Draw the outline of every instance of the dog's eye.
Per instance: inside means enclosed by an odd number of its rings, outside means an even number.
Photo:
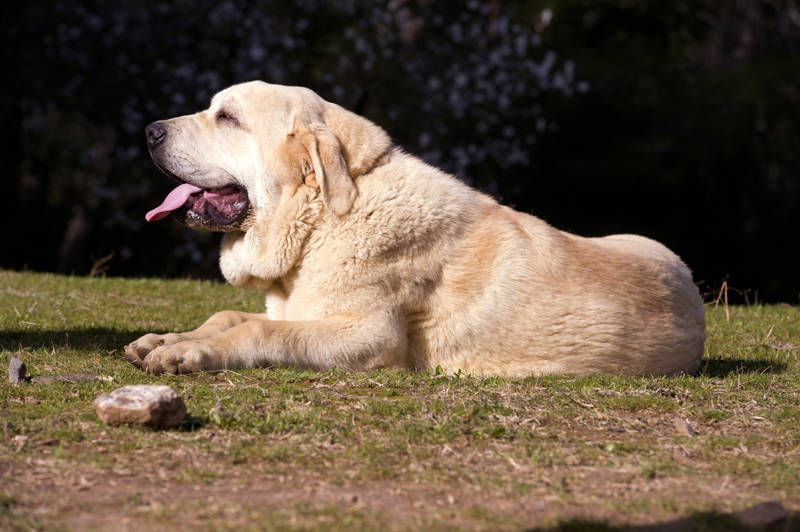
[[[220,109],[216,114],[215,119],[219,122],[228,122],[234,125],[238,125],[238,120],[233,116],[224,110]]]

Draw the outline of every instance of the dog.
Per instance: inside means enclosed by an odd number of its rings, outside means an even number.
[[[445,372],[516,377],[547,374],[584,374],[670,375],[694,372],[698,368],[705,340],[705,315],[700,294],[685,263],[664,245],[638,235],[585,238],[557,230],[536,217],[510,209],[396,146],[382,128],[302,87],[281,86],[255,81],[229,87],[215,95],[206,111],[152,123],[145,130],[149,153],[158,168],[181,183],[146,217],[149,222],[171,215],[191,228],[224,232],[219,265],[226,280],[236,286],[266,292],[266,309],[263,314],[226,310],[213,315],[195,331],[145,335],[124,348],[128,361],[151,373],[179,373],[273,366],[357,370],[387,367],[424,370],[441,367]]]

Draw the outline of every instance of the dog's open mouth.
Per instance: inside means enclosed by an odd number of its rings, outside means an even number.
[[[158,220],[165,217],[174,212],[179,221],[193,228],[213,230],[232,230],[245,218],[250,206],[246,191],[238,185],[229,185],[212,189],[206,189],[187,183],[183,183],[171,191],[160,205],[147,213],[145,217],[148,222]]]

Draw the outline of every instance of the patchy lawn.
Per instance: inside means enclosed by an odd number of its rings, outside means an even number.
[[[227,308],[259,311],[264,296],[209,282],[71,277],[0,271],[0,361],[6,368],[12,354],[21,353],[31,375],[89,372],[113,377],[113,382],[2,384],[0,388],[0,529],[320,529],[584,529],[652,524],[687,517],[703,529],[726,530],[733,524],[731,513],[765,501],[778,501],[790,512],[788,526],[800,526],[800,308],[786,305],[708,308],[708,341],[700,375],[671,378],[585,377],[479,378],[383,370],[359,373],[267,369],[172,377],[149,377],[121,359],[121,347],[144,333],[194,328],[215,311]],[[163,383],[172,386],[186,401],[190,416],[178,430],[165,431],[103,425],[91,406],[98,394],[133,383]]]

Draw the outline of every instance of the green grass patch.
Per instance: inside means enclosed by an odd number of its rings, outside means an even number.
[[[0,495],[0,528],[85,528],[78,511],[99,511],[99,495],[117,497],[110,510],[116,518],[170,526],[190,518],[192,508],[208,515],[202,526],[218,529],[524,528],[542,522],[562,530],[585,525],[607,530],[606,521],[639,523],[711,510],[724,514],[767,499],[799,504],[796,488],[800,467],[800,308],[783,305],[708,309],[708,339],[700,373],[694,376],[639,378],[611,375],[580,377],[547,376],[509,379],[384,370],[355,373],[277,368],[185,376],[148,376],[122,359],[121,347],[144,333],[193,329],[218,309],[261,311],[264,295],[210,282],[72,277],[0,271],[0,363],[20,353],[32,375],[86,372],[109,376],[113,381],[0,386],[0,465],[12,480]],[[99,394],[135,382],[170,384],[186,401],[190,418],[175,431],[104,426],[93,412],[92,401]],[[158,485],[187,497],[196,492],[219,503],[215,506],[184,504],[151,495]],[[695,434],[680,434],[675,420],[688,420]],[[72,507],[58,500],[86,493],[80,505]],[[586,523],[585,508],[595,509],[603,518]],[[341,494],[348,490],[360,493],[357,503]],[[38,489],[45,480],[54,490]],[[230,486],[251,486],[235,493]]]

